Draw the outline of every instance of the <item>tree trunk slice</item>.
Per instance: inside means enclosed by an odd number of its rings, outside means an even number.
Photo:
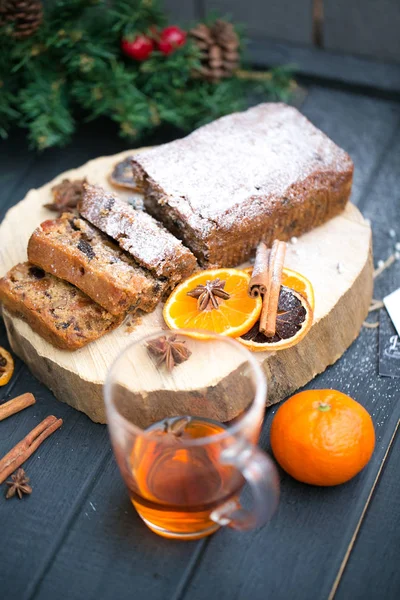
[[[267,405],[275,404],[308,382],[336,361],[356,338],[368,312],[373,288],[373,268],[371,244],[371,229],[356,207],[349,203],[344,212],[327,223],[300,237],[296,243],[288,244],[285,266],[301,272],[311,280],[315,293],[314,323],[310,331],[298,345],[279,352],[254,354],[265,370],[269,383]],[[12,349],[28,366],[34,375],[52,390],[56,398],[87,414],[93,421],[106,423],[102,389],[108,367],[120,351],[133,341],[165,327],[160,306],[154,312],[145,316],[132,332],[124,325],[84,348],[71,352],[56,349],[34,332],[25,322],[3,310],[3,315]],[[41,188],[30,190],[25,199],[9,210],[0,228],[0,277],[15,264],[26,260],[27,242],[34,229],[43,221],[55,215],[42,206],[51,201],[51,187],[64,178],[87,178],[92,183],[100,184],[129,200],[136,195],[127,191],[114,189],[109,183],[107,177],[115,163],[134,152],[126,151],[119,154],[95,159],[78,168],[65,172]],[[162,413],[162,417],[188,413],[193,409],[193,400],[182,382],[176,381],[177,388],[165,397],[154,392],[155,396],[143,399],[143,406],[137,406],[136,422],[142,426],[147,425]],[[229,402],[216,400],[198,408],[203,416],[222,421],[229,421],[243,410],[240,394],[233,394]],[[226,368],[232,372],[238,367],[227,364]],[[224,373],[217,373],[219,380],[224,377]],[[190,410],[185,410],[185,404],[190,403]]]

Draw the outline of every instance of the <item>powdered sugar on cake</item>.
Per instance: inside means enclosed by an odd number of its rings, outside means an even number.
[[[347,168],[352,164],[348,155],[295,109],[280,103],[260,104],[244,112],[226,116],[197,130],[185,138],[136,155],[134,160],[151,180],[164,192],[165,202],[174,207],[196,228],[208,228],[211,224],[220,227],[229,226],[238,218],[254,218],[269,211],[274,198],[290,193],[291,186],[305,180],[316,171],[323,173],[342,172],[344,164]]]
[[[189,250],[160,224],[148,214],[134,209],[114,195],[106,192],[100,187],[87,184],[79,208],[81,214],[90,222],[119,243],[120,247],[131,254],[140,264],[153,271],[159,276],[169,276],[173,281],[175,272],[178,272],[183,263],[182,274],[186,275],[192,271],[196,262],[194,257]]]

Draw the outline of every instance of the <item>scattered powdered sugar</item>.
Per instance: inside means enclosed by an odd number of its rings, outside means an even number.
[[[260,104],[244,112],[229,115],[199,129],[187,137],[141,153],[135,157],[135,161],[144,171],[165,193],[168,204],[178,209],[193,226],[201,227],[200,220],[208,220],[219,226],[224,226],[241,218],[254,218],[271,210],[274,199],[287,195],[292,200],[289,188],[317,172],[321,174],[341,174],[349,170],[352,165],[350,157],[295,109],[280,103]]]

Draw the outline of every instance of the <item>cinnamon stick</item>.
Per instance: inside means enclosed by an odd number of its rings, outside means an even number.
[[[0,421],[4,420],[12,415],[17,413],[32,405],[36,403],[35,397],[30,393],[25,393],[7,402],[0,406]]]
[[[38,449],[42,442],[46,439],[62,425],[62,419],[58,419],[54,416],[49,416],[36,427],[7,454],[0,461],[0,485]]]
[[[260,242],[257,248],[254,266],[251,279],[249,285],[248,293],[253,298],[255,298],[265,294],[268,288],[269,266],[269,261],[270,251],[264,242]]]
[[[264,297],[260,320],[260,330],[266,337],[272,337],[275,335],[279,296],[282,278],[282,274],[286,250],[286,243],[281,241],[275,240],[272,245],[269,263],[269,269],[268,280],[269,284],[268,289]]]

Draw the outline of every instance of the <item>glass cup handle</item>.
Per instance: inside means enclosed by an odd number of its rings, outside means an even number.
[[[221,525],[244,531],[262,526],[271,518],[277,507],[279,498],[279,478],[277,470],[272,460],[259,448],[247,443],[240,451],[235,445],[223,450],[220,456],[220,462],[225,465],[232,465],[240,471],[251,489],[253,500],[253,507],[251,511],[244,509],[238,500],[233,500],[214,510],[211,515],[211,519]]]

